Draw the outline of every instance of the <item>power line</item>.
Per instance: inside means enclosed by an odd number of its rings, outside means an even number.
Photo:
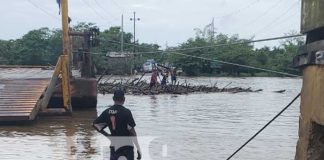
[[[262,0],[257,0],[253,1],[252,3],[250,3],[247,5],[239,9],[225,14],[226,15],[220,16],[214,17],[217,19],[224,18],[225,17],[232,16],[241,12],[249,8],[255,4],[261,1]]]
[[[275,23],[276,25],[275,21],[276,22],[286,15],[286,14],[290,13],[288,12],[290,11],[297,5],[299,1],[296,2],[290,7],[282,14],[281,14],[272,21],[270,22],[272,23],[270,23],[256,32],[255,35],[259,34],[259,33],[268,28],[274,25]]]
[[[305,36],[301,34],[297,34],[295,35],[290,35],[278,37],[269,38],[254,40],[248,40],[241,42],[226,43],[220,44],[211,45],[207,46],[195,47],[187,48],[177,49],[163,50],[148,52],[136,52],[140,54],[151,53],[155,53],[168,52],[183,51],[199,49],[211,48],[215,48],[225,46],[237,45],[244,44],[254,43],[268,41],[278,40],[283,39],[287,39],[292,38]],[[124,44],[131,45],[135,45],[139,47],[143,47],[146,48],[145,46],[138,45],[130,43],[126,43]],[[108,41],[117,43],[121,43],[120,41],[108,40]]]
[[[292,13],[288,15],[285,19],[283,19],[277,23],[280,25],[273,26],[272,29],[277,28],[283,26],[283,24],[286,25],[288,21],[289,22],[293,22],[288,20],[292,19],[290,18],[296,14],[297,13],[292,12]]]
[[[298,37],[305,36],[301,34],[297,34],[295,35],[283,36],[279,37],[269,38],[254,40],[248,40],[241,42],[226,43],[222,44],[211,45],[207,46],[195,47],[179,49],[175,49],[167,50],[168,52],[183,51],[194,50],[198,49],[213,48],[224,46],[228,46],[235,45],[245,44],[261,42],[277,40],[281,39],[285,39]],[[151,52],[141,52],[144,53],[153,53]],[[165,52],[163,51],[158,51],[161,52]],[[140,51],[139,53],[141,53]]]
[[[288,76],[295,77],[299,77],[299,75],[292,74],[278,71],[262,68],[246,65],[239,64],[225,61],[215,59],[211,59],[203,57],[190,55],[176,52],[172,52],[172,54],[176,54],[188,57],[190,57],[204,60],[216,62],[224,64],[228,64],[230,65],[242,67],[256,70],[264,71],[278,74]]]
[[[107,21],[111,23],[112,22],[108,20],[99,13],[98,13],[96,9],[91,6],[86,0],[82,0],[84,3],[85,4],[90,8],[93,12],[94,13],[102,19],[102,20]]]
[[[252,140],[260,133],[275,120],[287,109],[300,97],[301,93],[300,93],[285,107],[274,117],[265,125],[255,134],[247,141],[241,146],[232,154],[225,160],[229,160],[235,155],[243,148]]]
[[[101,4],[100,6],[100,3],[96,0],[95,1],[95,2],[100,9],[104,12],[108,14],[110,16],[114,18],[114,20],[118,19],[114,16],[113,17],[113,13],[112,15],[111,13],[106,10],[108,9],[103,8]]]
[[[118,7],[121,11],[125,12],[125,9],[120,6],[115,0],[111,0],[116,7],[117,5],[117,9]]]
[[[187,48],[177,49],[163,50],[147,52],[136,52],[139,54],[146,54],[155,53],[170,52],[183,51],[199,49],[211,48],[215,48],[225,46],[237,45],[244,44],[255,43],[259,42],[270,41],[282,39],[286,39],[298,37],[305,36],[301,34],[295,34],[297,35],[292,35],[277,37],[269,38],[254,40],[248,40],[243,42],[239,42],[229,43],[219,44],[207,46],[195,47]],[[133,45],[135,44],[126,43],[125,44]],[[122,42],[116,41],[113,42],[120,43]],[[114,40],[110,40],[108,41],[112,41]],[[137,46],[139,46],[138,44]]]
[[[143,52],[138,52],[135,54],[150,54],[159,53],[168,52],[172,54],[176,54],[188,57],[190,57],[204,60],[216,62],[226,64],[242,67],[251,69],[269,72],[287,76],[295,77],[299,77],[299,75],[292,74],[279,71],[272,70],[268,69],[245,65],[229,62],[224,61],[215,59],[211,59],[204,57],[195,56],[181,53],[177,52],[178,51],[184,51],[197,49],[210,48],[218,47],[223,46],[228,46],[232,45],[245,44],[257,42],[271,41],[274,40],[291,38],[303,36],[303,35],[298,34],[296,35],[285,36],[279,37],[269,38],[256,40],[252,40],[243,42],[239,42],[224,44],[213,45],[209,46],[199,47],[186,48],[182,49],[176,49],[164,51]],[[104,53],[100,53],[88,52],[86,53],[95,54],[106,54]]]
[[[271,38],[255,40],[250,41],[233,43],[229,44],[221,44],[210,46],[202,47],[198,47],[183,49],[176,49],[165,51],[144,52],[138,52],[135,54],[143,54],[148,53],[152,54],[155,53],[159,53],[168,52],[172,54],[177,54],[183,56],[195,58],[204,60],[216,62],[224,64],[227,64],[240,67],[252,69],[257,70],[264,71],[281,75],[289,76],[294,77],[299,77],[299,75],[292,74],[278,71],[262,68],[246,65],[236,63],[228,62],[220,60],[215,59],[211,59],[204,57],[195,56],[177,52],[175,51],[183,51],[196,49],[209,48],[223,46],[235,45],[240,44],[244,44],[256,42],[260,42],[274,40],[280,39],[298,37],[303,35],[290,35],[292,36],[287,36]],[[100,53],[88,52],[91,54],[102,54],[104,53]]]
[[[256,18],[252,20],[248,23],[247,23],[244,25],[242,26],[251,26],[251,24],[253,24],[259,20],[261,18],[266,15],[272,10],[276,8],[280,3],[280,2],[284,2],[282,0],[278,0],[280,1],[275,2],[275,4],[271,6],[264,12],[262,13],[264,14],[262,14]]]
[[[244,65],[236,63],[229,62],[215,59],[212,59],[204,57],[190,55],[176,52],[169,52],[167,53],[175,54],[183,56],[195,58],[203,60],[217,62],[219,63],[231,65],[240,67],[252,69],[262,71],[273,73],[277,74],[282,75],[293,77],[299,77],[299,75],[292,74],[279,71],[272,70],[268,69],[262,68],[246,65]],[[88,53],[96,55],[101,55],[106,53],[87,52],[84,53]],[[140,54],[139,52],[137,53],[132,53],[135,55]],[[154,52],[157,53],[164,53],[162,52]]]
[[[264,71],[278,74],[282,75],[295,77],[299,77],[299,75],[292,74],[279,71],[272,70],[268,69],[262,68],[246,65],[239,64],[215,59],[211,59],[203,57],[196,56],[180,53],[175,51],[183,51],[187,50],[198,49],[214,47],[234,45],[240,44],[244,44],[256,42],[260,42],[273,40],[289,38],[298,37],[303,35],[290,35],[292,36],[287,36],[271,38],[256,40],[244,42],[240,42],[228,44],[222,44],[210,46],[204,47],[197,47],[184,49],[180,49],[167,51],[165,52],[169,52],[173,54],[176,54],[188,57],[190,57],[204,60],[216,62],[226,64],[242,67],[257,70]],[[147,53],[149,53],[148,51]]]
[[[61,19],[47,11],[39,6],[35,3],[30,0],[28,0],[29,3],[33,5],[33,6],[37,8],[47,15],[55,19],[59,20]]]

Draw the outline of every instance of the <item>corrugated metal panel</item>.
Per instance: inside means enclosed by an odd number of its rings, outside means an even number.
[[[6,121],[10,121],[33,120],[37,114],[38,110],[36,107],[36,104],[47,86],[49,82],[49,79],[21,79],[1,80],[0,78],[0,122]]]

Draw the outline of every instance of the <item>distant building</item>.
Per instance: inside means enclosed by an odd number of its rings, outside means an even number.
[[[107,66],[104,68],[107,68],[107,72],[108,74],[123,75],[128,74],[132,74],[133,62],[134,54],[129,52],[122,52],[124,53],[116,52],[110,52],[106,54],[107,60]]]
[[[109,52],[105,55],[108,57],[113,58],[123,58],[132,57],[133,55],[133,53],[127,52]]]

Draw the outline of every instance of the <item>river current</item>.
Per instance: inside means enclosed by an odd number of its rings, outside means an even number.
[[[127,95],[125,106],[131,110],[137,125],[136,127],[143,153],[143,160],[158,160],[162,159],[173,160],[220,160],[225,159],[261,128],[300,92],[302,80],[298,78],[230,78],[208,77],[189,78],[179,77],[180,82],[185,80],[189,83],[194,84],[214,85],[217,81],[217,86],[223,87],[230,83],[230,87],[250,87],[255,90],[262,89],[264,91],[253,93],[198,93],[186,95],[166,95],[144,96]],[[91,127],[92,121],[109,105],[113,103],[111,94],[100,95],[98,97],[97,110],[74,111],[73,117],[39,117],[35,123],[29,125],[13,126],[0,126],[0,159],[40,159],[109,159],[109,140],[98,133]],[[233,159],[242,160],[246,159],[253,160],[294,159],[296,145],[298,136],[299,99],[275,121],[236,155]],[[274,93],[278,90],[287,90],[283,93]]]

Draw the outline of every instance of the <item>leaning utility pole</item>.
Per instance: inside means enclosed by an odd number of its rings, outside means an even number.
[[[307,35],[306,41],[306,45],[300,48],[299,53],[294,59],[294,66],[302,69],[303,75],[303,84],[301,94],[301,101],[299,123],[299,138],[297,143],[295,160],[320,160],[324,159],[324,87],[324,12],[322,6],[324,6],[324,1],[320,0],[302,0],[302,17],[301,32]]]

